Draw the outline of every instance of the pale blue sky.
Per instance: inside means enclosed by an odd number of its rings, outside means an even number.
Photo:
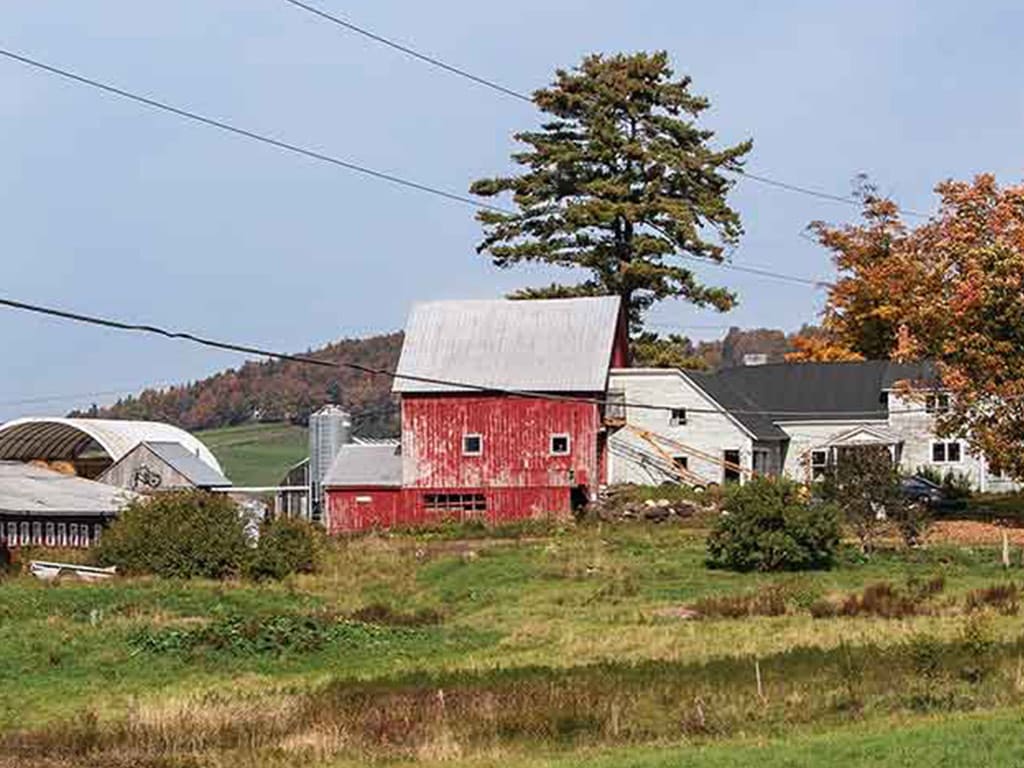
[[[496,271],[472,250],[480,234],[470,209],[170,118],[2,60],[0,66],[2,248],[0,290],[5,295],[288,350],[302,350],[339,337],[398,329],[414,299],[493,296],[551,275]],[[932,187],[937,180],[993,170],[1004,183],[1021,179],[1024,102],[1021,36],[1024,8],[1019,2],[605,2],[520,0],[515,3],[308,0],[353,21],[517,89],[532,90],[586,53],[664,49],[714,105],[704,121],[725,142],[754,138],[749,170],[842,194],[861,170],[910,209],[933,210]],[[511,132],[535,122],[533,108],[414,61],[275,0],[182,0],[175,2],[5,0],[0,9],[0,46],[310,147],[461,193],[473,178],[507,168]],[[239,362],[239,358],[171,342],[76,326],[0,309],[0,418],[58,412],[102,398],[81,397],[42,403],[11,403],[56,395],[122,390],[194,379]],[[830,274],[826,253],[799,236],[810,219],[846,220],[856,212],[846,207],[744,182],[731,195],[747,229],[735,260],[817,277]],[[820,311],[821,292],[707,267],[699,273],[739,291],[741,306],[726,317],[676,304],[657,310],[658,324],[797,327]],[[716,329],[684,330],[701,339],[720,334]]]

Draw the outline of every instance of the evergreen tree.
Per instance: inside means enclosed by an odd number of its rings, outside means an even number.
[[[537,130],[514,134],[527,148],[511,157],[524,170],[518,175],[477,180],[470,191],[489,198],[511,191],[517,212],[481,211],[478,216],[486,232],[477,252],[489,254],[496,266],[505,268],[529,261],[585,270],[590,276],[581,283],[528,289],[513,295],[514,299],[615,294],[623,298],[633,330],[640,330],[645,310],[658,301],[675,297],[725,312],[735,304],[735,295],[725,288],[702,286],[684,260],[686,256],[721,262],[725,247],[736,242],[742,232],[739,216],[725,201],[732,182],[721,172],[742,169],[742,160],[752,146],[750,140],[719,151],[710,147],[713,132],[697,126],[697,117],[710,106],[707,99],[690,92],[690,77],[675,79],[665,52],[610,56],[590,55],[573,71],[558,70],[553,86],[534,93],[535,104],[551,118]]]

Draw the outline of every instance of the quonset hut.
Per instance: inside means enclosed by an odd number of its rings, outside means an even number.
[[[12,547],[32,545],[79,547],[91,546],[105,526],[136,493],[175,487],[220,488],[228,484],[214,455],[196,437],[171,425],[154,422],[58,418],[23,418],[0,425],[0,543]]]
[[[628,351],[625,319],[617,296],[527,301],[449,301],[418,304],[411,311],[393,390],[401,399],[401,447],[346,446],[339,453],[325,480],[329,528],[333,533],[422,524],[444,519],[481,519],[494,523],[545,514],[566,515],[586,503],[606,480],[609,415],[604,405],[610,369],[626,366]],[[545,397],[511,394],[525,391]]]

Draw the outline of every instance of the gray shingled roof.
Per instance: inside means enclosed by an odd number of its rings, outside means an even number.
[[[117,513],[125,503],[137,495],[132,492],[97,482],[56,472],[46,468],[20,462],[0,461],[0,513],[44,517],[67,516],[111,516]]]
[[[178,442],[146,442],[145,446],[174,469],[185,477],[195,486],[199,488],[227,487],[233,484],[224,475],[214,469]]]
[[[591,297],[585,298],[518,301],[508,300],[484,300],[429,302],[414,305],[405,332],[405,338],[397,371],[401,375],[445,380],[485,387],[550,392],[600,392],[605,389],[619,318],[619,297]],[[467,391],[458,387],[396,378],[393,391],[404,393]]]
[[[883,391],[904,380],[927,385],[936,383],[934,366],[930,362],[900,364],[887,361],[824,363],[785,363],[728,368],[713,374],[687,373],[690,377],[760,440],[785,439],[786,435],[776,424],[788,421],[870,419],[887,419],[887,405],[882,396]],[[755,410],[762,413],[742,413]]]
[[[323,482],[325,487],[362,486],[400,486],[402,479],[402,467],[400,446],[393,444],[349,444],[342,447],[333,462]]]

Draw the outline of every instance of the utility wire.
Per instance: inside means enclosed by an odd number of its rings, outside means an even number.
[[[372,32],[366,29],[299,0],[283,0],[288,3],[351,31],[396,50],[430,65],[474,82],[503,94],[530,103],[534,101],[529,95],[504,86],[494,81],[473,74],[467,71]]]
[[[488,210],[514,216],[516,211],[497,205],[481,202],[472,198],[380,171],[259,133],[142,95],[75,73],[5,49],[0,48],[0,55],[34,68],[129,100],[170,114],[302,156],[334,165],[361,174],[465,204],[475,208]],[[709,265],[783,281],[816,287],[829,286],[827,282],[784,274],[758,268],[708,260],[682,253],[681,256]]]
[[[195,122],[256,141],[288,152],[334,165],[364,175],[468,205],[475,208],[510,213],[507,209],[392,174],[372,169],[362,165],[247,129],[145,96],[43,62],[0,47],[0,55],[28,66],[120,97]]]
[[[426,376],[406,374],[345,361],[334,362],[307,356],[282,353],[263,348],[207,338],[187,332],[170,330],[147,324],[140,324],[74,312],[0,297],[0,306],[91,325],[188,341],[205,347],[336,369],[341,368],[354,370],[370,375],[443,387],[523,398],[668,412],[678,410],[679,406],[617,401],[613,399],[558,395],[551,393],[503,388]],[[927,409],[847,411],[824,412],[820,411],[777,411],[711,408],[686,408],[689,413],[706,413],[730,415],[757,415],[773,417],[819,417],[842,416],[883,417],[890,414],[925,412]]]
[[[369,39],[382,44],[430,65],[489,88],[504,95],[529,103],[535,102],[531,96],[523,92],[502,85],[492,80],[487,79],[401,44],[300,0],[283,0],[289,4]],[[862,201],[854,197],[834,194],[779,180],[738,169],[725,169],[726,171],[766,185],[820,199],[862,207]],[[928,218],[927,214],[901,208],[900,212],[911,217]]]

